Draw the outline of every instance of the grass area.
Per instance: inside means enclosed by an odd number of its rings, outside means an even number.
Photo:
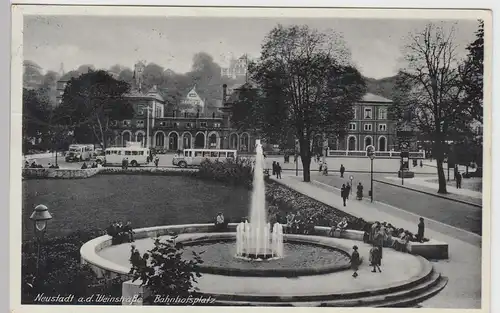
[[[480,178],[463,178],[462,181],[462,188],[464,189],[468,189],[473,191],[482,192],[482,179]],[[451,181],[447,181],[447,185],[450,186],[456,187],[456,182],[453,180],[449,180]],[[439,184],[439,183],[438,179],[429,179],[431,180],[426,180],[427,182]]]
[[[77,230],[105,229],[112,221],[131,221],[134,228],[173,224],[198,223],[206,223],[214,220],[218,211],[224,212],[226,218],[239,219],[248,214],[250,193],[247,189],[210,182],[188,177],[172,176],[125,175],[99,175],[88,179],[66,180],[29,180],[23,181],[23,240],[30,240],[33,235],[33,227],[29,217],[36,205],[41,204],[47,205],[54,218],[49,222],[48,237],[64,236]]]

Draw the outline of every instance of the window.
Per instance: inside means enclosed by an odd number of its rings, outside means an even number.
[[[365,108],[364,111],[364,118],[367,119],[372,119],[372,109],[370,108]]]
[[[215,151],[216,152],[211,152],[211,157],[216,158],[220,155],[217,154],[219,153]]]
[[[128,120],[123,120],[122,122],[123,126],[127,126],[130,125],[130,121]]]
[[[201,151],[196,151],[195,153],[195,157],[201,157],[203,155]]]
[[[200,125],[202,127],[207,127],[207,122],[201,122]]]
[[[131,155],[131,151],[124,151],[124,154],[127,155]]]
[[[350,123],[349,126],[349,130],[356,130],[356,123]]]
[[[227,155],[228,158],[234,158],[235,157],[235,153],[233,152],[228,152]]]
[[[364,124],[364,131],[372,131],[372,124]]]
[[[138,151],[132,151],[132,155],[138,155]]]
[[[221,124],[219,123],[214,123],[214,127],[216,128],[220,128]]]
[[[173,128],[177,128],[178,127],[178,123],[176,122],[173,123]]]
[[[385,124],[379,124],[379,131],[386,131],[387,129],[387,125]]]
[[[203,157],[210,157],[211,153],[212,152],[207,151],[204,151],[203,153]]]
[[[186,126],[187,128],[191,128],[191,123],[187,123]]]
[[[165,122],[160,122],[160,124],[159,122],[160,126],[165,126]]]
[[[380,108],[379,111],[379,119],[384,120],[388,119],[387,118],[387,109],[385,108]]]
[[[354,119],[358,118],[356,116],[356,109],[354,106],[353,111],[353,119]]]
[[[144,127],[144,121],[142,120],[138,120],[137,122],[136,120],[136,125],[139,127]]]
[[[219,152],[219,157],[226,157],[226,152]]]

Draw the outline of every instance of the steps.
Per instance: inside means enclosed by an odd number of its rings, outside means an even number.
[[[312,296],[290,297],[274,297],[214,295],[210,295],[217,299],[216,304],[226,306],[285,306],[316,307],[414,307],[423,301],[435,295],[439,292],[446,286],[448,279],[435,272],[429,262],[428,264],[429,268],[424,271],[423,275],[401,285],[386,288],[374,291],[361,292],[346,294],[337,294]]]

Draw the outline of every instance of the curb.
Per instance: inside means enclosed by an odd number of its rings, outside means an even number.
[[[421,190],[409,187],[391,183],[374,179],[373,181],[379,183],[387,184],[388,185],[405,189],[417,192],[428,195],[447,200],[472,206],[476,207],[477,208],[482,208],[482,205],[462,200],[444,196]]]

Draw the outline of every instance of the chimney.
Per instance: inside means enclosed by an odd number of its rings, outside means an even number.
[[[223,84],[223,92],[222,97],[223,105],[224,107],[226,103],[227,93],[227,84]]]

